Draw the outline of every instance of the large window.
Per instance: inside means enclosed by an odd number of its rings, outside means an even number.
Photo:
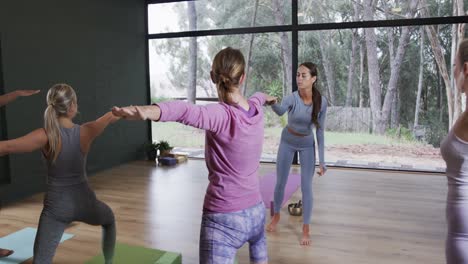
[[[329,165],[425,171],[443,171],[445,166],[439,152],[439,144],[462,109],[462,95],[453,87],[452,72],[454,45],[465,36],[465,25],[460,23],[468,18],[460,16],[467,10],[464,6],[454,6],[452,1],[403,1],[337,0],[333,1],[295,0],[235,1],[218,0],[214,1],[194,1],[148,5],[148,39],[151,94],[153,102],[173,99],[186,100],[199,104],[213,103],[217,101],[216,89],[209,77],[211,62],[216,52],[227,46],[240,49],[248,62],[247,81],[243,89],[246,97],[258,91],[282,97],[295,90],[295,70],[298,64],[305,61],[312,61],[319,66],[319,87],[330,103],[326,124],[326,161]],[[178,124],[153,123],[153,140],[168,140],[170,144],[199,157],[203,156],[204,132]],[[265,139],[263,154],[264,161],[275,161],[282,128],[287,124],[287,116],[279,117],[265,107]]]
[[[178,2],[148,5],[148,30],[150,34],[198,30],[203,30],[237,28],[242,28],[256,26],[264,26],[287,25],[291,25],[291,9],[273,0],[254,1],[250,0],[238,0],[234,1],[224,0],[201,0],[190,2]],[[280,17],[276,19],[271,17],[273,8],[278,8],[277,12]],[[192,25],[190,19],[198,21]]]
[[[300,24],[321,23],[354,22],[376,20],[389,20],[404,19],[423,18],[440,17],[461,16],[465,14],[462,1],[458,4],[457,8],[453,9],[453,0],[388,0],[384,1],[368,0],[334,0],[330,1],[312,0],[298,0],[298,20]],[[366,7],[371,11],[366,14]],[[468,2],[465,1],[465,7]]]

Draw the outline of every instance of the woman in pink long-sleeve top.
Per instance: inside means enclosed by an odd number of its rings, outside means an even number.
[[[453,126],[446,137],[441,144],[441,153],[447,165],[446,173],[448,182],[448,190],[446,206],[446,216],[448,228],[446,243],[446,260],[448,264],[468,264],[468,111],[465,109]],[[468,94],[468,40],[465,39],[459,46],[454,71],[455,82],[460,92]]]
[[[249,242],[251,263],[267,263],[267,250],[264,232],[265,212],[259,188],[258,168],[262,149],[264,133],[263,111],[262,107],[265,103],[272,104],[276,102],[276,98],[258,92],[248,99],[244,98],[239,89],[245,77],[244,73],[245,63],[242,53],[238,50],[229,47],[220,51],[215,57],[212,66],[211,79],[216,84],[220,103],[203,106],[199,106],[180,101],[165,102],[150,106],[114,107],[113,113],[124,118],[136,120],[173,121],[206,130],[205,155],[208,172],[209,184],[205,196],[199,246],[200,262],[204,264],[211,263],[222,264],[233,263],[237,251],[244,243]]]

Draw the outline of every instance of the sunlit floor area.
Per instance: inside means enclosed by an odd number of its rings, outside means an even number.
[[[267,234],[270,263],[300,264],[362,263],[376,264],[443,263],[444,259],[446,179],[443,174],[416,174],[361,170],[329,169],[326,176],[314,178],[314,207],[311,227],[312,237],[312,247],[299,246],[302,217],[290,216],[284,206],[281,220],[276,232]],[[203,160],[192,159],[174,167],[159,167],[151,162],[137,161],[94,174],[89,180],[99,199],[107,203],[114,211],[117,223],[117,242],[182,253],[183,263],[198,263],[198,244],[203,200],[207,184],[207,171]],[[83,263],[100,253],[101,233],[100,227],[75,222],[65,232],[76,235],[59,245],[53,263]],[[0,212],[0,236],[4,236],[26,227],[36,227],[42,207],[43,193],[4,207]],[[248,246],[244,246],[238,253],[239,263],[249,263]],[[264,175],[275,170],[274,164],[261,164],[260,175]],[[291,197],[291,202],[297,202],[301,197],[300,188]],[[267,209],[267,223],[270,217]]]

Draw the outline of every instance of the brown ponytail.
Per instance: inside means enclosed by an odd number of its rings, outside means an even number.
[[[240,50],[227,47],[217,53],[213,61],[212,68],[211,76],[213,83],[215,83],[217,87],[219,100],[225,103],[230,103],[230,93],[232,93],[233,87],[238,86],[241,78],[244,73],[245,66],[245,62],[244,57],[240,51]]]

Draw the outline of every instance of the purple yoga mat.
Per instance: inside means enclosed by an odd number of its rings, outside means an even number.
[[[274,198],[274,190],[276,182],[276,173],[272,173],[264,176],[260,179],[260,190],[262,195],[263,201],[266,207],[266,208],[270,208],[270,205]],[[286,201],[290,199],[291,195],[298,189],[301,183],[301,176],[298,174],[290,174],[287,181],[284,194],[284,198],[282,203],[282,207],[285,205]]]

